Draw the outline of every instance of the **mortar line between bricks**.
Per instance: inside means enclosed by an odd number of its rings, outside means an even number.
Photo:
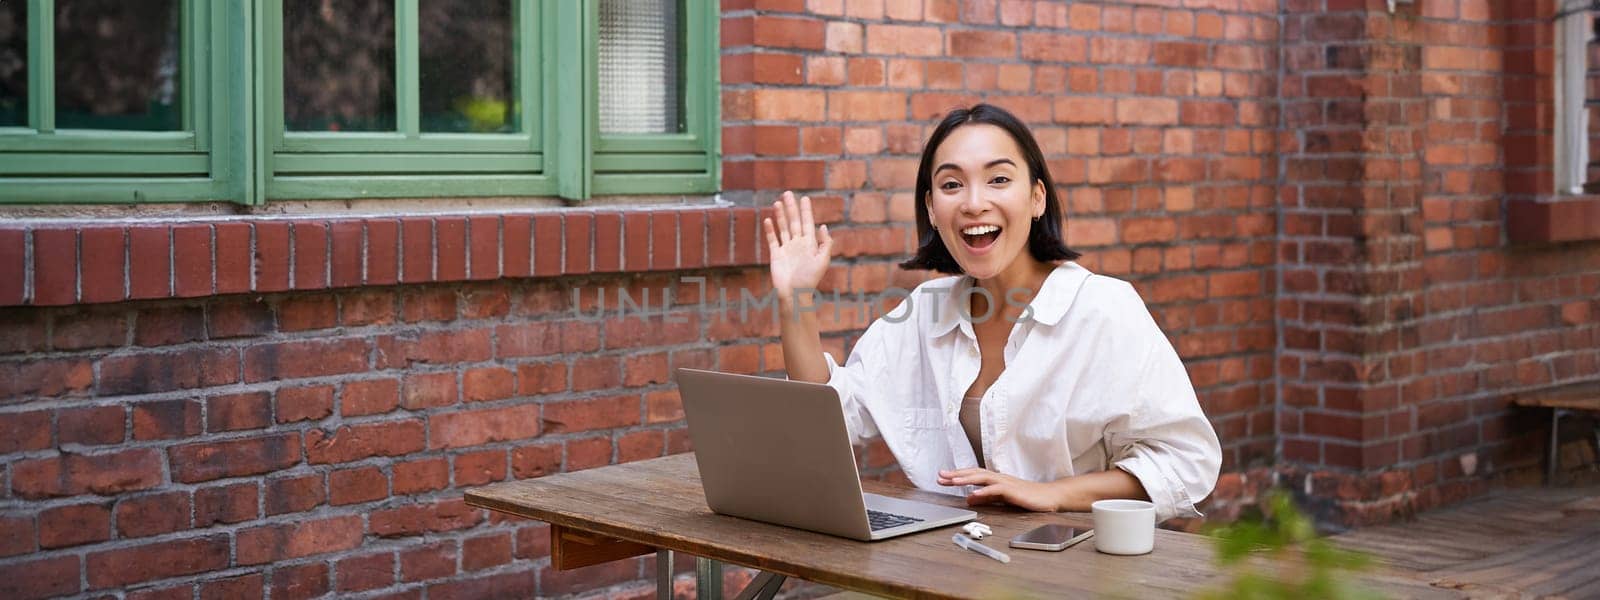
[[[365,288],[369,281],[370,243],[370,221],[364,219],[360,224],[360,239],[359,243],[360,257],[360,270],[359,274],[360,288]],[[344,296],[340,295],[339,323],[343,326],[343,310],[342,301]]]
[[[259,285],[258,281],[259,275],[256,262],[259,250],[258,244],[256,223],[252,222],[246,225],[248,233],[246,243],[249,251],[247,255],[249,262],[248,291],[257,290]],[[210,323],[210,315],[206,314],[206,324]],[[205,306],[209,314],[209,301]]]
[[[333,248],[333,230],[332,223],[328,221],[320,221],[316,223],[321,232],[323,239],[323,250],[322,255],[318,261],[323,274],[322,280],[325,284],[323,289],[337,289],[332,278]]]
[[[123,301],[132,296],[131,289],[131,271],[132,257],[131,236],[125,228],[118,233],[121,237],[122,262],[120,272],[122,283],[122,292],[118,301]]]
[[[284,228],[287,233],[287,250],[288,258],[286,267],[287,275],[287,283],[285,293],[296,291],[297,259],[296,245],[297,233],[298,228],[294,226],[294,223],[288,223]],[[277,315],[275,310],[273,315],[276,326]]]
[[[82,229],[72,229],[74,252],[77,258],[72,266],[74,273],[74,289],[72,299],[75,304],[82,299],[83,287],[83,265],[85,257],[83,253],[82,236]]]
[[[404,220],[395,220],[394,223],[396,239],[395,252],[396,269],[395,276],[395,283],[385,286],[386,289],[397,289],[396,302],[400,301],[398,290],[405,282],[405,253],[406,246]],[[401,311],[396,311],[397,316]]]
[[[35,284],[34,280],[37,275],[34,265],[35,257],[35,229],[31,227],[23,228],[23,263],[22,267],[23,279],[22,283],[23,291],[22,304],[33,305],[35,293]],[[46,331],[46,340],[50,339]]]
[[[176,270],[176,256],[177,252],[175,234],[175,227],[168,226],[163,228],[166,238],[165,242],[166,248],[167,274],[167,280],[166,293],[168,297],[177,297],[176,282],[177,277]]]
[[[463,238],[464,240],[462,252],[463,257],[463,269],[462,282],[469,282],[473,281],[473,254],[472,219],[469,217],[462,219],[461,227],[463,231]]]
[[[79,569],[79,588],[80,592],[78,597],[87,597],[91,593],[88,578],[88,559],[86,554],[79,557],[79,564],[81,565]]]
[[[206,280],[208,295],[213,296],[218,294],[217,284],[218,266],[218,259],[221,253],[218,243],[218,233],[214,224],[207,224],[205,230],[208,236],[209,255],[208,260],[208,272]]]

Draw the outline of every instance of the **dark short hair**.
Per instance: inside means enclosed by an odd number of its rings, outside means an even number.
[[[1045,207],[1043,215],[1032,224],[1027,249],[1034,258],[1044,263],[1076,259],[1081,254],[1066,247],[1061,230],[1061,209],[1055,187],[1038,144],[1026,126],[1010,112],[992,105],[980,103],[969,108],[958,108],[948,113],[933,131],[922,151],[915,183],[915,203],[916,225],[919,243],[914,257],[898,265],[904,269],[929,269],[948,274],[964,273],[932,226],[927,207],[927,199],[932,189],[933,162],[935,151],[955,129],[968,124],[987,124],[996,126],[1007,132],[1020,147],[1031,179],[1029,183],[1042,182],[1045,192]]]

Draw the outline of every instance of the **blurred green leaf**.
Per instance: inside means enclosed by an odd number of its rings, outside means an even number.
[[[1210,528],[1207,533],[1213,537],[1217,563],[1232,574],[1232,579],[1227,587],[1201,592],[1198,597],[1208,599],[1381,598],[1378,594],[1346,583],[1342,575],[1366,569],[1371,561],[1366,555],[1336,547],[1317,536],[1314,520],[1300,511],[1289,494],[1279,489],[1262,498],[1260,504],[1266,510],[1242,517],[1232,524]]]

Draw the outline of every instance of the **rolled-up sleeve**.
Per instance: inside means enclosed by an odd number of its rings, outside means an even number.
[[[1217,481],[1221,464],[1221,447],[1213,428],[1200,408],[1192,385],[1179,357],[1164,337],[1149,350],[1131,410],[1108,424],[1104,437],[1112,465],[1132,475],[1140,481],[1154,504],[1158,521],[1176,517],[1200,517],[1196,505],[1211,493]]]
[[[831,353],[823,352],[829,372],[828,385],[834,388],[840,399],[845,420],[852,444],[881,435],[868,408],[869,398],[881,397],[875,387],[884,378],[873,372],[873,368],[882,368],[882,339],[884,332],[876,323],[865,331],[853,347],[844,365],[839,365]]]

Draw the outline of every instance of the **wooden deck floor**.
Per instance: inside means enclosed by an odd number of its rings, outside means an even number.
[[[1345,547],[1365,551],[1400,571],[1406,571],[1437,588],[1457,590],[1472,598],[1600,598],[1600,486],[1572,488],[1539,488],[1504,490],[1452,507],[1431,511],[1410,522],[1355,530],[1332,538]]]

